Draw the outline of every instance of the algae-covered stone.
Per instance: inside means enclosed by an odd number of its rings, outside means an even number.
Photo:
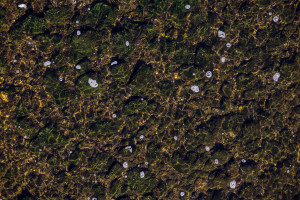
[[[51,69],[47,69],[44,80],[45,82],[47,91],[51,94],[52,94],[56,101],[57,105],[62,106],[66,104],[69,99],[74,96],[74,92],[73,92],[70,90],[68,88],[65,83],[59,80],[59,76]]]
[[[61,7],[57,8],[52,8],[46,11],[45,13],[45,17],[51,24],[58,25],[58,26],[65,25],[69,23],[73,15],[72,11],[69,8],[65,7]]]
[[[140,193],[147,193],[152,191],[156,185],[157,181],[155,178],[155,176],[148,171],[148,170],[140,168],[133,168],[128,174],[128,185],[130,189],[131,190]],[[142,171],[144,175],[142,177],[141,174]]]
[[[118,9],[104,3],[96,3],[90,10],[88,14],[85,16],[84,21],[83,23],[96,29],[97,30],[99,30],[107,26],[110,26],[115,24],[116,18],[118,14]]]
[[[148,161],[149,160],[151,162],[152,162],[159,158],[161,153],[161,147],[158,145],[153,144],[155,143],[150,143],[149,145],[148,143],[147,150],[146,156]]]
[[[76,85],[76,86],[80,91],[81,92],[87,95],[99,95],[103,89],[101,83],[102,82],[100,74],[94,73],[86,73],[78,78]]]
[[[128,82],[131,74],[130,73],[128,66],[124,63],[119,64],[115,65],[114,65],[110,67],[111,74],[114,80],[123,85],[124,84]]]
[[[97,200],[105,200],[106,198],[105,190],[105,186],[101,183],[97,183],[99,184],[93,185],[92,190],[92,192],[94,193],[93,196],[92,200],[94,198],[97,198]]]
[[[124,195],[128,190],[129,189],[127,184],[126,183],[122,183],[120,180],[116,179],[115,180],[111,182],[110,189],[110,193],[111,193],[113,197],[118,197]]]
[[[171,161],[174,168],[178,171],[185,174],[190,173],[193,169],[193,164],[194,162],[197,158],[197,154],[194,152],[190,152],[186,153],[186,154],[179,151],[175,151],[173,154],[172,159]]]
[[[156,110],[157,104],[154,102],[149,102],[145,100],[142,101],[138,98],[135,99],[133,99],[125,103],[122,110],[123,110],[124,114],[130,115],[135,114],[137,114],[145,112],[150,113]]]
[[[114,31],[112,34],[113,41],[114,45],[114,49],[113,52],[120,55],[119,56],[122,60],[122,58],[126,58],[133,52],[134,48],[133,41],[132,43],[132,38],[130,34],[127,30],[123,29],[123,30]]]
[[[41,51],[46,51],[51,48],[53,48],[53,46],[62,46],[61,40],[62,38],[62,36],[58,34],[51,34],[53,35],[48,34],[44,34],[39,36],[38,35],[37,40],[40,42],[38,46]]]
[[[88,167],[94,170],[100,170],[107,169],[109,167],[108,164],[109,154],[105,152],[101,152],[103,153],[99,153],[95,155],[91,158],[89,159],[88,163]]]
[[[88,31],[84,33],[83,33],[80,35],[74,35],[71,39],[70,43],[72,47],[71,56],[72,56],[72,60],[75,64],[76,63],[85,57],[89,57],[91,59],[95,59],[97,56],[97,47],[99,43],[100,39],[98,34],[96,32],[92,31]]]
[[[8,22],[6,16],[7,16],[9,12],[8,11],[5,7],[1,7],[0,5],[0,31],[1,31],[8,28]]]
[[[222,150],[217,150],[212,153],[212,155],[211,159],[213,160],[217,159],[218,160],[218,164],[222,165],[229,161],[229,160],[231,156],[231,154],[229,152],[224,149]]]
[[[160,15],[166,10],[167,6],[167,2],[158,0],[139,0],[139,4],[141,7],[141,11],[139,12],[148,12],[151,17],[155,17]]]
[[[133,94],[139,96],[143,96],[150,93],[154,90],[153,84],[154,86],[154,70],[151,65],[148,65],[143,61],[140,60],[136,63],[135,68],[129,81],[129,86],[133,88]]]
[[[61,133],[53,126],[49,126],[44,128],[38,133],[38,134],[36,138],[33,139],[30,143],[30,150],[31,148],[34,152],[38,152],[40,150],[38,149],[49,148],[54,150],[58,150],[62,148],[66,145],[68,141],[66,137]]]

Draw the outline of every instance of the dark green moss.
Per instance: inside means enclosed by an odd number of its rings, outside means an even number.
[[[65,25],[69,23],[73,15],[73,13],[69,8],[65,7],[61,7],[57,8],[52,8],[46,11],[45,13],[45,17],[51,24],[61,26],[61,25]]]

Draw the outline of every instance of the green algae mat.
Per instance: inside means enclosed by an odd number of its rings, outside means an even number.
[[[238,200],[258,199],[275,200],[300,200],[300,119],[300,2],[295,0],[107,0],[0,0],[0,200],[162,200],[223,200],[227,199]]]

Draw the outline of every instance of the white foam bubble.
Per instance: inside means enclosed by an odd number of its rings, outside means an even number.
[[[225,56],[224,58],[223,56],[221,59],[221,63],[222,61],[224,63],[226,60]]]
[[[145,175],[144,171],[141,171],[140,174],[140,178],[144,178],[145,176]]]
[[[279,81],[278,80],[280,76],[280,74],[279,73],[275,73],[273,76],[273,80],[275,81]]]
[[[274,16],[273,19],[274,22],[278,22],[279,21],[279,17],[278,16]]]
[[[128,163],[126,162],[124,162],[123,165],[124,168],[128,168]]]
[[[189,5],[185,5],[185,9],[190,9],[192,7]]]
[[[225,32],[219,30],[218,33],[218,37],[225,38],[226,35]]]
[[[212,72],[211,71],[207,71],[206,73],[206,77],[209,78],[213,77],[212,76]]]
[[[26,9],[27,8],[26,4],[19,4],[18,7],[21,8],[25,8]]]
[[[90,86],[94,88],[98,87],[98,85],[97,81],[92,79],[93,78],[89,78],[88,82]]]
[[[234,180],[230,182],[230,188],[234,189],[236,186],[236,181]]]
[[[205,146],[205,150],[208,151],[210,150],[210,147],[209,146]]]
[[[127,41],[125,42],[126,46],[129,46],[130,42],[129,44],[129,41]]]
[[[118,64],[118,62],[117,61],[113,61],[111,64],[111,66]]]
[[[181,193],[180,191],[180,195],[182,198],[185,194],[186,193],[182,191]]]
[[[191,89],[192,91],[197,93],[198,91],[199,93],[199,87],[195,85],[194,85],[190,87],[192,88]]]
[[[132,154],[132,147],[130,146],[126,146],[125,149],[129,150]]]
[[[51,61],[46,61],[45,63],[44,61],[44,66],[48,66],[51,65]]]

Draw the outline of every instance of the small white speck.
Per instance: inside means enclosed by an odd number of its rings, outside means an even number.
[[[295,137],[295,135],[292,135],[292,137]]]
[[[63,78],[59,78],[59,81],[63,81]]]
[[[115,114],[116,113],[112,114],[112,118],[116,118],[118,116]]]
[[[236,186],[236,181],[234,180],[230,182],[230,188],[234,189]]]
[[[140,135],[140,139],[143,139],[144,137],[144,135]]]
[[[74,152],[71,151],[68,153],[72,154]]]
[[[280,76],[280,74],[279,73],[275,73],[273,76],[273,80],[276,81],[278,81],[278,79]]]
[[[226,36],[224,32],[219,30],[218,33],[218,37],[225,38],[225,36]]]
[[[44,61],[44,66],[48,66],[51,65],[51,61],[46,61],[45,63]]]
[[[272,12],[267,13],[271,16],[272,14]]]
[[[13,62],[17,62],[16,58],[15,60],[14,58]]]
[[[227,58],[223,57],[221,58],[221,62],[223,62],[224,63],[226,59]]]
[[[177,140],[177,136],[174,136],[174,140]]]
[[[224,132],[222,132],[222,135],[224,135]],[[223,112],[224,112],[224,111],[223,110]]]
[[[242,163],[246,163],[246,160],[244,159],[242,159]]]
[[[274,22],[278,22],[279,21],[279,17],[278,16],[274,16],[273,19]]]
[[[85,177],[83,176],[80,178],[85,179]]]
[[[97,200],[97,198],[95,197],[93,197],[92,200]],[[95,182],[96,182],[96,181],[95,180]]]
[[[39,151],[42,151],[42,149],[39,149]]]
[[[219,164],[219,160],[217,159],[214,160],[215,164]]]
[[[96,174],[92,174],[95,176],[96,176]]]
[[[287,173],[290,173],[290,170],[287,170]]]
[[[77,69],[81,69],[81,66],[80,65],[76,65],[75,68]]]
[[[192,88],[191,89],[192,91],[197,93],[198,91],[199,93],[199,87],[195,85],[194,85],[190,87]]]
[[[180,196],[183,197],[185,194],[185,192],[180,192]]]
[[[90,8],[87,9],[90,10]]]
[[[140,178],[144,178],[145,176],[145,174],[142,170],[140,173]]]
[[[17,127],[20,128],[20,126]]]
[[[226,43],[226,47],[230,48],[231,47],[231,43]]]
[[[25,8],[26,9],[27,8],[26,4],[19,4],[18,7],[21,8]]]
[[[79,30],[77,30],[77,34],[78,36],[81,35],[81,31]]]
[[[140,164],[137,166],[140,167]]]
[[[126,178],[127,178],[127,175],[123,176]]]
[[[210,147],[209,146],[205,146],[205,150],[208,151],[210,150]]]
[[[224,113],[224,110],[222,110],[222,113]],[[224,134],[224,133],[223,132],[223,134]]]
[[[195,73],[191,74],[194,76],[197,74]]]
[[[141,101],[145,100],[143,99],[145,98],[141,98]]]
[[[19,73],[21,71],[17,70],[16,69],[16,73]]]
[[[93,181],[96,183],[97,183],[97,180]]]
[[[27,139],[27,136],[25,134],[24,138]]]
[[[79,22],[77,19],[76,21],[77,25]]]
[[[189,5],[185,5],[185,9],[190,9],[192,7]]]
[[[125,149],[129,150],[132,154],[132,147],[130,146],[126,146]]]
[[[128,168],[128,163],[126,162],[124,162],[123,165],[124,168]]]
[[[111,66],[115,65],[119,62],[116,61],[113,61],[111,64]]]
[[[37,160],[34,161],[37,162]]]
[[[206,77],[209,78],[213,77],[212,76],[212,72],[211,71],[207,71],[206,73]]]
[[[97,81],[90,78],[89,77],[88,83],[89,83],[91,87],[95,88],[99,86],[98,85]]]
[[[129,41],[127,41],[125,42],[126,46],[129,46],[130,42],[129,44]]]
[[[148,162],[145,162],[145,165],[148,165]]]

